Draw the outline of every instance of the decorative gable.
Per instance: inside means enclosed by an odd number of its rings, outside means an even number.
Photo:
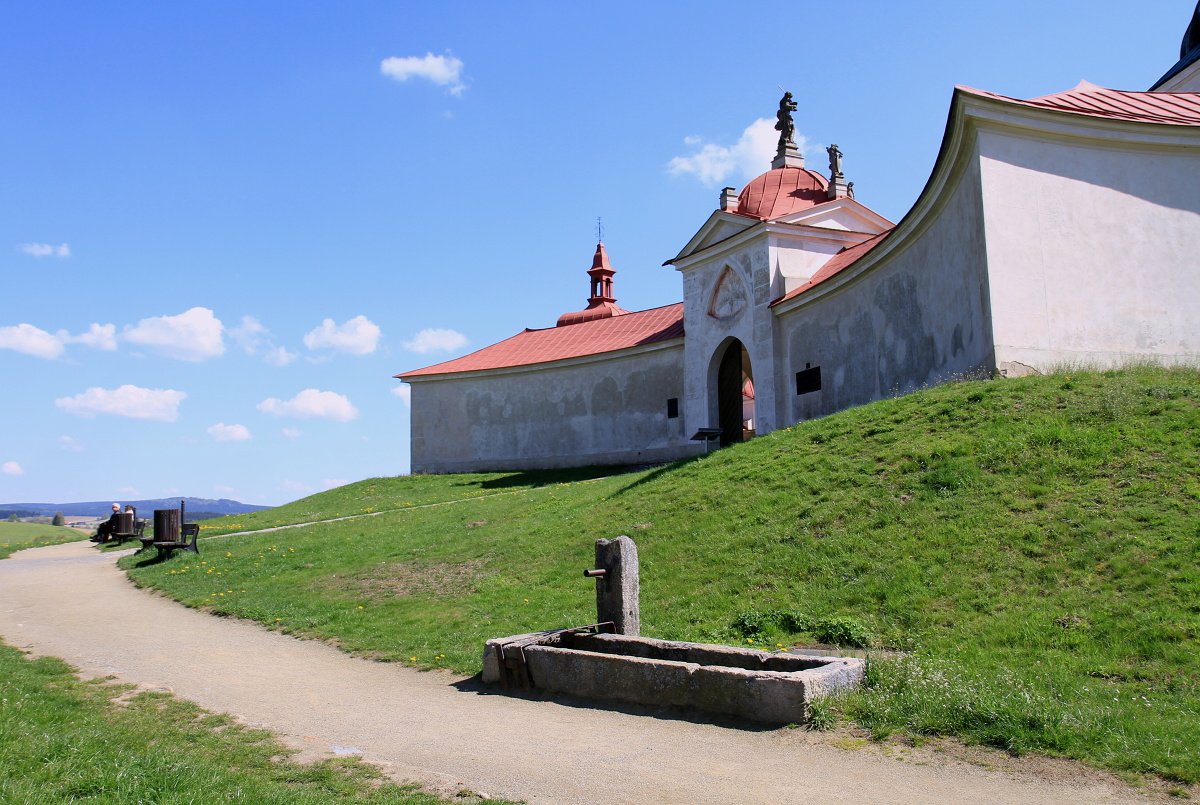
[[[725,320],[732,319],[745,309],[749,301],[749,296],[741,279],[729,266],[725,266],[715,285],[708,311],[708,315],[719,320]]]
[[[781,217],[776,221],[783,223],[854,232],[859,232],[874,235],[892,228],[895,224],[852,198],[843,197]]]
[[[743,216],[721,211],[715,211],[681,251],[668,264],[681,260],[731,238],[747,230],[760,222]]]

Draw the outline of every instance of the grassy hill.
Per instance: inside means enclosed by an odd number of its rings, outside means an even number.
[[[0,521],[0,560],[18,550],[86,539],[88,535],[78,530],[67,527],[39,524]]]
[[[594,588],[581,577],[597,538],[631,534],[642,558],[642,632],[658,637],[774,646],[829,640],[900,651],[900,659],[874,659],[867,689],[820,709],[819,721],[854,718],[877,733],[950,734],[1019,751],[1035,748],[1192,783],[1200,776],[1200,372],[1138,368],[1121,371],[952,384],[806,423],[697,459],[639,473],[589,477],[589,471],[388,478],[360,482],[274,509],[205,523],[201,558],[185,555],[160,565],[140,555],[122,560],[137,583],[156,586],[190,605],[253,619],[298,635],[335,641],[347,650],[386,660],[476,672],[485,638],[594,621]],[[237,531],[356,514],[373,515],[256,535]]]

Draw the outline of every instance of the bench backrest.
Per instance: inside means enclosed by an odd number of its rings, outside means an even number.
[[[134,512],[122,512],[117,515],[117,522],[115,532],[123,534],[130,534],[134,532],[135,516]]]

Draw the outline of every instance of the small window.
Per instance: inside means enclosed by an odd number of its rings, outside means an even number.
[[[801,395],[821,390],[822,386],[820,367],[811,367],[806,363],[806,369],[796,373],[796,394]]]
[[[677,418],[679,415],[679,411],[678,398],[671,398],[667,400],[667,418]]]

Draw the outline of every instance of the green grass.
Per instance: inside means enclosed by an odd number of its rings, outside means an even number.
[[[1057,752],[1117,769],[1194,782],[1200,777],[1200,374],[1193,370],[1134,369],[952,384],[795,426],[710,455],[645,472],[569,481],[543,489],[527,475],[431,476],[364,481],[255,516],[265,521],[397,509],[378,516],[201,542],[203,556],[182,555],[159,565],[143,554],[122,560],[137,583],[158,587],[191,606],[247,617],[300,636],[333,640],[349,651],[382,659],[475,672],[485,638],[594,621],[594,593],[579,571],[592,565],[593,540],[625,533],[636,538],[642,563],[643,633],[664,638],[776,646],[831,638],[906,653],[905,660],[873,659],[869,686],[836,706],[877,733],[948,734],[1009,749]],[[421,509],[418,504],[464,498],[467,502]],[[245,515],[227,523],[257,524]]]
[[[339,805],[353,803],[376,805],[432,805],[445,800],[383,780],[377,769],[352,759],[336,759],[305,766],[287,761],[290,751],[264,730],[246,728],[224,715],[214,715],[164,693],[140,692],[98,681],[80,682],[65,663],[52,658],[30,659],[11,647],[0,645],[0,802],[39,805],[82,802],[112,805],[130,803],[230,805]]]
[[[516,489],[532,489],[564,481],[595,478],[622,472],[621,468],[596,466],[551,471],[539,470],[517,473],[490,473],[432,476],[428,475],[370,479],[349,484],[277,507],[245,514],[213,519],[201,522],[202,537],[395,510],[416,508],[451,501],[481,498]]]
[[[0,521],[0,559],[5,558],[14,552],[23,549],[83,540],[88,536],[77,530],[62,526],[15,522]]]

